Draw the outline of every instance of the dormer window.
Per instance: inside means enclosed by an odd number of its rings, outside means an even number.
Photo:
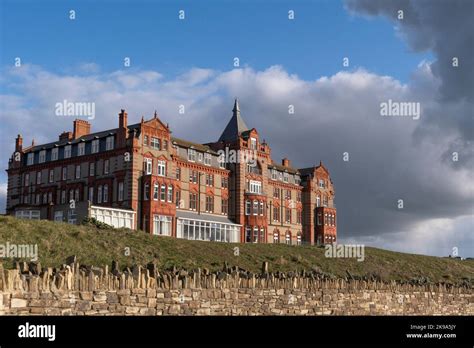
[[[64,158],[70,158],[71,156],[71,145],[68,145],[64,147]]]
[[[34,153],[29,153],[27,156],[27,165],[32,165],[34,160]]]
[[[204,156],[204,164],[208,166],[212,165],[211,164],[211,158],[212,160],[211,154],[207,153]]]
[[[253,150],[257,150],[257,139],[252,137],[250,139],[250,148]]]
[[[46,160],[46,150],[43,150],[39,152],[39,163],[44,163]]]
[[[193,149],[188,149],[188,161],[195,162],[196,160],[196,151]]]
[[[289,182],[289,174],[285,172],[283,176],[283,181],[287,183]]]
[[[98,153],[99,151],[99,139],[96,139],[92,141],[92,147],[91,152],[94,153]]]
[[[106,149],[107,151],[110,150],[114,149],[114,137],[112,136],[110,136],[106,138]]]
[[[85,154],[85,143],[79,143],[78,146],[78,156],[81,156]]]
[[[52,161],[57,160],[58,160],[58,148],[53,148],[51,152],[51,159]]]

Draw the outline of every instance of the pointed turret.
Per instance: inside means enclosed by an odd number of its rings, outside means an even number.
[[[239,104],[238,99],[235,99],[233,110],[233,115],[223,132],[219,139],[219,141],[229,140],[233,140],[237,139],[239,135],[243,132],[248,130],[248,128],[240,114],[240,108]]]

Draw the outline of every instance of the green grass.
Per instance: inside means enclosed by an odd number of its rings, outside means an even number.
[[[303,269],[310,270],[316,267],[322,271],[340,277],[347,277],[346,270],[357,276],[377,275],[384,281],[394,280],[405,281],[420,277],[428,278],[432,282],[458,283],[467,278],[474,281],[474,260],[460,260],[401,253],[366,247],[365,252],[365,261],[359,262],[355,259],[333,259],[324,257],[324,248],[313,246],[294,246],[266,244],[229,244],[213,242],[191,241],[165,237],[152,236],[141,231],[134,231],[122,229],[98,229],[93,226],[76,226],[48,221],[20,220],[12,217],[0,216],[0,244],[10,243],[23,244],[38,244],[39,259],[43,267],[57,267],[65,262],[66,257],[76,255],[81,264],[99,266],[110,265],[113,259],[118,261],[121,268],[138,264],[153,262],[161,269],[168,269],[174,266],[187,269],[206,268],[212,271],[222,269],[225,260],[231,266],[237,266],[253,272],[259,272],[263,261],[268,261],[270,271],[299,271]],[[15,259],[3,259],[4,267],[13,268]],[[234,247],[241,249],[238,257],[234,255]],[[125,256],[125,248],[130,248],[130,256]]]

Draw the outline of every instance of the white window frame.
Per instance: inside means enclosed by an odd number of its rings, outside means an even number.
[[[89,165],[89,176],[95,176],[95,162],[90,162]]]
[[[51,161],[59,160],[58,159],[58,155],[59,151],[57,150],[60,150],[56,147],[51,150]]]
[[[108,136],[106,139],[106,151],[113,150],[114,148],[114,136]]]
[[[39,153],[39,163],[44,163],[46,160],[46,150],[41,150]]]
[[[71,145],[66,145],[64,148],[64,156],[65,160],[67,158],[71,158]]]
[[[204,164],[207,166],[211,166],[212,161],[212,157],[211,154],[207,153],[205,153],[204,156]]]
[[[98,187],[97,199],[97,203],[102,203],[102,197],[103,187],[104,186],[100,185]]]
[[[187,153],[188,161],[193,162],[197,161],[196,160],[196,150],[189,148],[187,151]]]
[[[80,156],[86,155],[85,154],[85,142],[84,144],[83,142],[78,144],[78,151],[77,155]]]
[[[27,165],[33,165],[34,161],[34,153],[28,153],[27,158]]]
[[[158,160],[158,167],[157,165],[158,172],[158,176],[166,176],[166,161],[162,160]]]
[[[145,161],[145,174],[148,175],[152,174],[152,166],[153,160],[149,158],[145,158],[144,163]]]
[[[103,188],[103,200],[101,200],[105,203],[109,202],[108,201],[108,184],[105,184]]]
[[[91,152],[92,154],[100,152],[99,151],[99,146],[100,144],[99,139],[94,139],[91,144]]]
[[[251,180],[249,182],[249,192],[252,193],[261,194],[262,192],[262,183],[261,181]]]
[[[94,187],[89,187],[88,194],[88,199],[91,203],[95,202],[93,201],[94,197]]]
[[[42,184],[42,172],[40,171],[39,170],[36,174],[36,185],[38,185]]]
[[[118,185],[118,201],[123,201],[124,195],[123,196],[124,192],[124,184],[123,182],[119,182]]]

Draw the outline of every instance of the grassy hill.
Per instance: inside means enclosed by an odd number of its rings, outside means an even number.
[[[48,221],[20,220],[12,217],[0,216],[0,244],[10,243],[23,244],[38,244],[39,261],[44,266],[57,267],[65,262],[66,257],[76,254],[81,264],[100,266],[111,264],[112,260],[118,261],[121,267],[154,262],[163,270],[175,266],[179,268],[194,269],[199,267],[213,270],[222,269],[224,262],[254,272],[259,272],[263,261],[268,261],[270,271],[287,271],[319,269],[323,272],[340,277],[347,277],[347,271],[356,276],[365,276],[376,275],[385,281],[392,280],[406,281],[421,277],[427,278],[432,282],[459,283],[467,278],[474,282],[474,260],[460,260],[401,253],[373,248],[365,248],[365,261],[359,262],[355,259],[333,259],[324,257],[324,248],[313,246],[294,246],[266,244],[229,244],[213,242],[193,241],[153,236],[140,231],[134,231],[122,229],[99,229],[94,226],[76,226]],[[12,259],[3,259],[4,266],[9,269],[15,264]],[[239,247],[239,256],[234,255],[234,247]],[[125,248],[130,248],[130,256],[125,256]]]

